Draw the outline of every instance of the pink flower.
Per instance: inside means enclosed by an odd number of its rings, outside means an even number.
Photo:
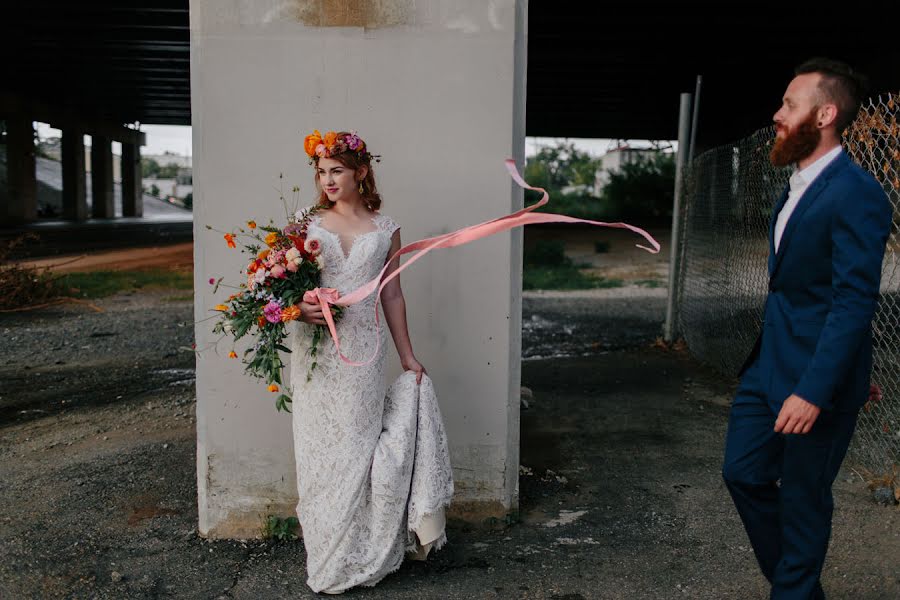
[[[314,256],[318,255],[321,251],[321,244],[319,240],[314,238],[308,238],[304,245],[304,250],[309,254]]]
[[[285,268],[277,263],[271,268],[270,275],[276,278],[285,278]]]
[[[264,308],[264,313],[266,320],[272,323],[277,323],[281,322],[281,316],[282,310],[281,306],[278,302],[273,300],[268,303]]]
[[[209,284],[212,285],[215,283],[215,279],[214,278],[210,278],[209,280]]]
[[[315,151],[316,155],[320,157],[320,158],[327,157],[327,149],[323,143],[319,143],[316,147]]]
[[[359,149],[362,145],[362,141],[354,131],[349,135],[345,136],[345,140],[350,149],[355,151]]]
[[[297,262],[293,261],[289,261],[286,267],[288,271],[293,272],[297,272],[299,268],[299,264]]]

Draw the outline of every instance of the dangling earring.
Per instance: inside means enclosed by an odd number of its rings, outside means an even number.
[[[364,193],[363,181],[361,180],[360,179],[358,190],[361,195]]]

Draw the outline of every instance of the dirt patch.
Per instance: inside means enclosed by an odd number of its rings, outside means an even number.
[[[597,227],[561,226],[547,226],[538,228],[528,227],[525,234],[525,246],[529,247],[542,240],[555,240],[564,242],[566,256],[587,273],[605,278],[622,280],[626,285],[635,284],[665,288],[667,286],[671,237],[669,229],[662,227],[651,227],[649,232],[660,244],[661,250],[657,255],[638,248],[636,244],[648,245],[640,235],[622,230]]]
[[[170,245],[134,248],[77,254],[62,255],[53,257],[19,262],[22,266],[42,269],[46,268],[56,273],[103,271],[138,270],[159,268],[183,271],[193,269],[193,242]]]

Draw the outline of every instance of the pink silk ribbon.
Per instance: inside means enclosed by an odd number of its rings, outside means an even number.
[[[350,293],[340,296],[336,290],[329,288],[317,288],[304,294],[304,302],[317,303],[322,307],[323,315],[339,355],[344,362],[353,366],[363,366],[371,363],[377,355],[380,345],[380,335],[376,336],[376,347],[372,356],[364,361],[352,361],[341,353],[339,340],[329,305],[348,306],[358,303],[377,290],[378,294],[375,304],[375,315],[376,331],[380,328],[378,303],[382,289],[403,271],[433,249],[460,246],[520,226],[543,223],[582,223],[611,228],[626,229],[642,235],[653,248],[637,244],[636,246],[654,254],[660,252],[660,245],[646,230],[624,223],[609,223],[576,218],[552,213],[534,213],[534,211],[549,202],[549,195],[545,189],[527,184],[520,175],[513,160],[507,158],[505,165],[513,180],[522,188],[542,192],[542,198],[536,203],[511,214],[444,234],[411,243],[401,248],[389,259],[377,277]],[[394,259],[414,251],[418,251],[388,276],[384,276]]]

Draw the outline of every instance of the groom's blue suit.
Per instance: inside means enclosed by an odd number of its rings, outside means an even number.
[[[892,209],[880,184],[841,152],[805,190],[788,221],[776,252],[773,240],[776,220],[789,194],[786,189],[774,210],[770,228],[769,285],[762,331],[741,372],[741,382],[732,406],[728,430],[723,475],[747,531],[763,572],[772,584],[771,598],[783,599],[825,598],[819,580],[830,535],[833,503],[831,488],[852,436],[859,409],[867,398],[872,360],[871,323],[878,301],[883,256],[892,221]],[[775,434],[774,424],[783,403],[793,393],[822,409],[809,434]]]

